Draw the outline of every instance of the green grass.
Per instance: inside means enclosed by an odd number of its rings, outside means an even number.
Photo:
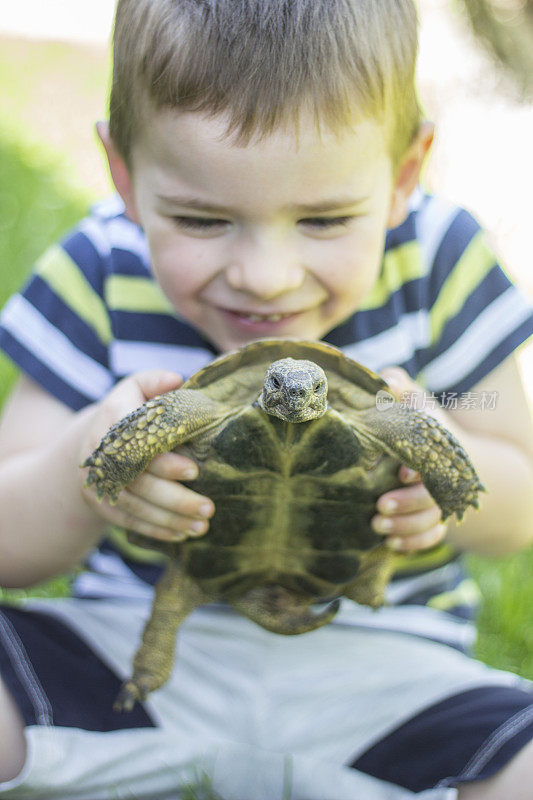
[[[481,606],[478,626],[479,634],[476,650],[476,656],[486,663],[494,667],[511,671],[533,680],[533,620],[532,616],[533,602],[533,548],[528,551],[503,558],[492,560],[469,556],[468,561],[469,567],[481,590],[483,601]]]
[[[182,800],[224,800],[219,794],[214,791],[210,777],[204,772],[200,770],[195,770],[195,775],[189,786],[185,787],[182,793]]]
[[[35,260],[45,248],[79,219],[87,209],[88,199],[65,182],[60,164],[39,148],[14,142],[0,133],[0,252],[0,305],[21,285]],[[500,560],[489,560],[469,557],[469,565],[480,587],[484,600],[479,621],[479,639],[477,655],[492,666],[513,671],[533,679],[533,623],[531,619],[533,604],[533,550]],[[59,578],[33,590],[31,595],[56,596],[68,593],[69,576]],[[16,373],[11,363],[1,355],[0,360],[0,404],[9,391]],[[3,592],[5,598],[15,601],[28,592]]]
[[[55,578],[47,582],[31,588],[31,590],[15,589],[4,589],[0,586],[0,601],[7,604],[17,605],[21,601],[30,597],[35,598],[49,598],[66,597],[70,595],[71,575],[67,574]]]
[[[0,249],[2,300],[17,288],[39,254],[69,227],[73,225],[87,210],[88,199],[78,194],[59,178],[60,164],[59,159],[53,159],[36,146],[13,141],[8,137],[0,135]]]
[[[60,163],[39,147],[14,141],[0,130],[0,306],[3,306],[8,297],[23,283],[38,256],[81,217],[87,210],[89,200],[69,187],[60,176]],[[4,400],[15,378],[16,371],[11,363],[1,355],[0,366],[0,404]]]
[[[36,259],[46,248],[83,216],[88,206],[88,199],[70,187],[58,176],[62,172],[59,161],[37,146],[13,141],[8,135],[0,133],[0,308],[9,296],[23,284]],[[70,576],[61,576],[28,592],[21,590],[0,590],[0,596],[4,601],[13,602],[29,594],[40,597],[63,596],[68,593]],[[0,406],[6,398],[17,376],[17,370],[9,359],[0,352]]]

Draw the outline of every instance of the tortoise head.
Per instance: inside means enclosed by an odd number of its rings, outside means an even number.
[[[264,380],[263,389],[258,402],[262,409],[269,414],[290,422],[305,422],[322,416],[327,411],[327,380],[324,370],[316,364],[307,360],[297,360],[290,358],[285,358],[272,363],[268,369]]]

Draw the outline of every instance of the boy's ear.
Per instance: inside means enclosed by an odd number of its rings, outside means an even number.
[[[127,216],[134,222],[139,224],[139,222],[130,172],[123,158],[118,152],[109,132],[109,126],[107,121],[100,121],[96,123],[96,132],[104,148],[106,154],[110,172],[114,185],[125,204]]]
[[[428,121],[423,121],[414,139],[403,158],[397,171],[390,204],[388,223],[389,228],[397,227],[404,221],[408,213],[408,204],[410,196],[417,185],[424,162],[433,140],[434,134],[434,124]]]

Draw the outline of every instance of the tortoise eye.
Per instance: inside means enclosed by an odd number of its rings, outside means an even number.
[[[314,387],[314,392],[317,393],[321,391],[324,385],[322,380],[318,382],[317,382]]]
[[[277,377],[273,376],[271,379],[271,382],[273,386],[275,389],[279,389],[281,385],[279,380]]]

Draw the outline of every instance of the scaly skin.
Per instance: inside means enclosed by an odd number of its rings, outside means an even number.
[[[344,588],[343,596],[363,605],[367,605],[373,608],[378,608],[385,603],[385,589],[394,571],[397,556],[386,544],[380,546],[361,555],[361,567],[354,581]]]
[[[141,644],[134,658],[132,677],[124,682],[114,704],[114,711],[129,711],[133,709],[135,702],[144,700],[148,694],[164,684],[170,676],[174,661],[175,645],[177,629],[194,608],[205,603],[208,599],[194,581],[184,574],[178,563],[171,561],[157,585],[151,616],[145,627]]]
[[[454,513],[460,521],[469,505],[478,509],[478,492],[485,490],[468,456],[456,438],[437,420],[421,411],[404,408],[398,403],[393,403],[385,409],[370,408],[363,411],[346,414],[356,433],[397,458],[404,464],[419,473],[425,486],[441,509],[443,521]]]
[[[83,462],[82,467],[89,467],[86,486],[94,485],[98,499],[108,496],[111,503],[116,501],[119,492],[143,471],[155,456],[169,451],[223,419],[227,411],[197,390],[180,389],[156,397],[144,404],[111,427],[94,452]]]

